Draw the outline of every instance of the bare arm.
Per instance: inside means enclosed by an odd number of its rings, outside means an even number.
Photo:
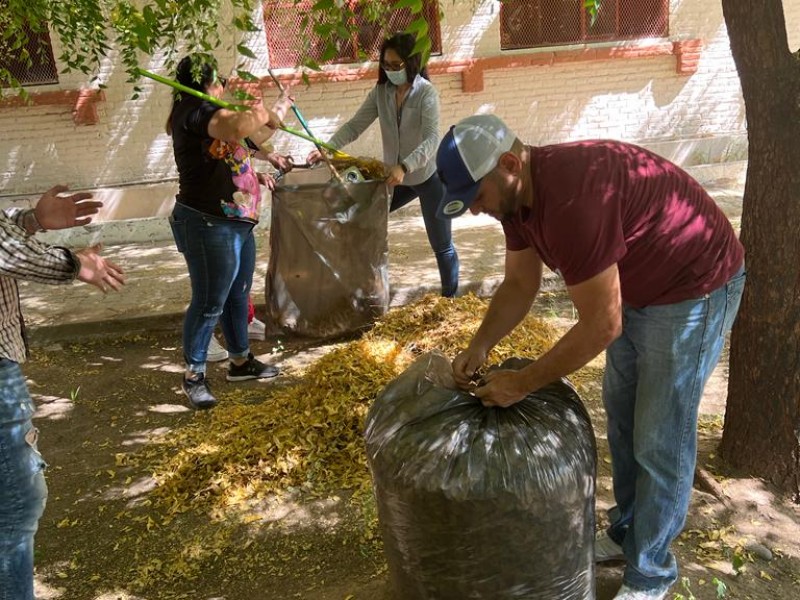
[[[274,134],[276,130],[282,123],[289,111],[293,102],[292,97],[282,93],[281,95],[269,111],[270,115],[270,122],[266,124],[247,136],[260,148],[260,157],[257,152],[256,157],[264,160],[268,160],[268,154],[272,154],[274,150],[271,144],[267,142]]]
[[[519,324],[529,311],[541,284],[542,270],[542,261],[532,248],[519,251],[506,251],[504,278],[493,297],[481,325],[466,350],[457,356],[453,362],[453,366],[456,383],[461,387],[467,389],[470,378],[485,361],[490,350]]]
[[[487,405],[508,406],[517,402],[530,393],[559,378],[567,375],[585,365],[620,335],[622,328],[620,283],[617,265],[615,264],[587,281],[567,288],[578,312],[579,320],[554,346],[537,361],[518,371],[500,371],[488,373],[484,379],[488,383],[474,392]]]
[[[289,88],[285,87],[282,92],[271,109],[281,123],[284,119],[289,112],[294,102],[294,96],[290,95]]]
[[[247,111],[234,111],[226,109],[216,110],[208,124],[208,135],[212,138],[230,142],[236,142],[255,133],[264,126],[275,128],[279,125],[280,119],[259,103]]]

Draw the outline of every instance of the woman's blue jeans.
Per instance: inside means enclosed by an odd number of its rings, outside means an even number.
[[[390,213],[406,205],[418,196],[429,242],[436,259],[441,281],[442,289],[441,295],[445,297],[451,297],[455,295],[458,289],[459,267],[459,261],[457,253],[452,241],[451,226],[451,220],[438,218],[436,213],[440,202],[444,194],[444,188],[436,172],[429,179],[420,184],[412,186],[397,185],[394,189],[390,206]]]
[[[36,447],[37,431],[33,426],[32,419],[35,409],[19,365],[7,359],[0,358],[0,600],[33,600],[33,580],[34,536],[46,504],[47,490],[44,474],[45,464]]]
[[[190,372],[204,373],[206,369],[207,350],[214,328],[219,320],[224,335],[229,356],[233,358],[246,357],[250,351],[247,332],[248,318],[248,299],[254,273],[256,250],[252,223],[212,217],[176,203],[170,222],[178,250],[184,255],[188,268],[191,285],[191,301],[185,315],[183,327],[183,348],[186,367]]]
[[[665,588],[677,580],[677,563],[669,548],[684,526],[689,504],[696,460],[698,408],[705,384],[719,359],[727,333],[731,329],[738,310],[745,282],[743,268],[724,285],[703,297],[678,303],[640,308],[623,306],[623,333],[607,350],[603,394],[608,423],[608,440],[611,452],[615,506],[609,513],[612,521],[608,536],[623,547],[627,563],[624,580],[633,587],[648,590]]]

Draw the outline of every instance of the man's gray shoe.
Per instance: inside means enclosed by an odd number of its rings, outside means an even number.
[[[611,539],[608,535],[607,531],[602,531],[597,533],[595,541],[595,562],[598,563],[616,561],[625,561],[625,556],[622,547]]]
[[[189,400],[190,404],[196,409],[202,410],[214,407],[217,403],[216,398],[211,394],[209,386],[205,378],[205,375],[201,373],[198,378],[190,380],[184,379],[182,383],[182,390]]]

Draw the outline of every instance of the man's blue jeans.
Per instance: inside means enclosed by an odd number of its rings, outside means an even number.
[[[34,536],[46,503],[47,491],[44,475],[45,464],[36,447],[37,430],[32,426],[32,417],[35,410],[19,365],[15,362],[0,357],[0,600],[33,600],[33,578]]]
[[[445,297],[451,297],[455,295],[458,288],[459,272],[459,261],[457,253],[452,241],[451,226],[451,220],[438,218],[436,213],[440,202],[444,194],[444,188],[437,174],[434,173],[429,179],[422,183],[414,186],[397,185],[394,189],[390,206],[390,213],[406,205],[418,196],[429,242],[436,259],[441,281],[442,289],[441,295]]]
[[[627,561],[624,579],[630,586],[645,590],[665,588],[677,579],[677,563],[668,547],[683,528],[689,504],[696,459],[697,415],[703,389],[721,354],[726,334],[731,328],[738,310],[746,277],[743,269],[726,284],[704,297],[673,304],[641,308],[623,307],[623,333],[608,349],[603,394],[608,422],[608,440],[611,452],[616,505],[609,513],[612,520],[608,535],[623,548]]]
[[[229,356],[233,358],[247,357],[249,352],[248,329],[248,298],[252,284],[256,252],[252,223],[212,217],[176,203],[170,222],[178,250],[184,255],[188,268],[192,292],[191,301],[185,315],[183,327],[183,345],[184,359],[188,370],[195,373],[204,373],[206,369],[207,350],[214,328],[219,320],[224,335]]]

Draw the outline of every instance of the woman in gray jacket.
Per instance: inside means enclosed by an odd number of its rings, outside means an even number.
[[[436,258],[442,285],[442,296],[453,297],[458,289],[459,260],[452,240],[450,220],[437,218],[437,209],[444,192],[443,186],[436,172],[435,157],[439,141],[439,100],[437,91],[428,79],[427,71],[421,64],[421,55],[413,52],[415,37],[409,34],[397,33],[385,41],[381,47],[378,82],[354,116],[337,131],[328,143],[339,149],[357,139],[377,118],[380,124],[383,146],[383,161],[388,167],[387,182],[393,189],[390,211],[394,211],[419,197],[429,242]],[[308,163],[318,162],[321,158],[319,151],[314,149],[308,156]]]

